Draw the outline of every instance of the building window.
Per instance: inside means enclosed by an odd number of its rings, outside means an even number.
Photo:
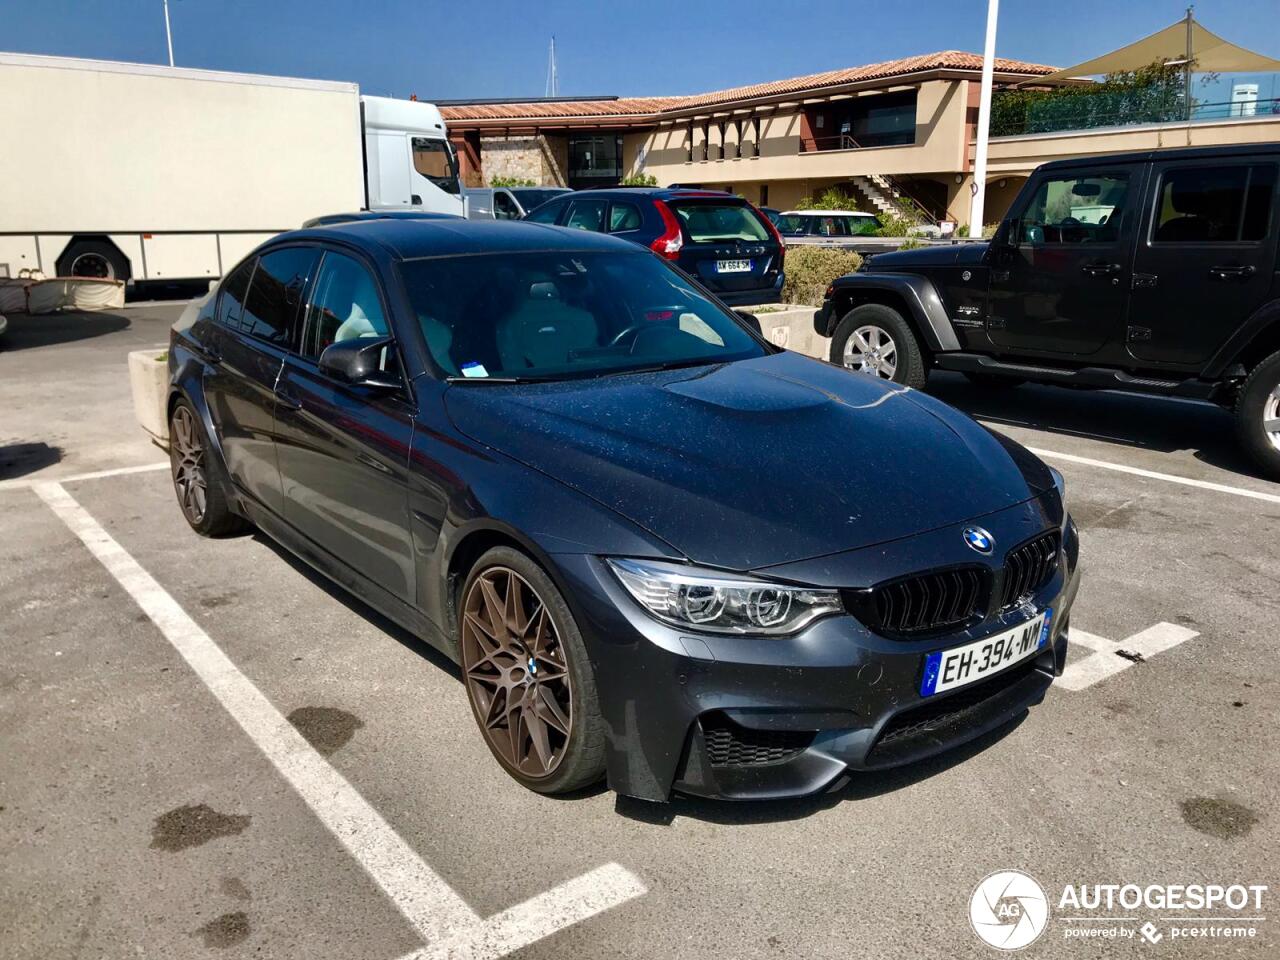
[[[616,185],[622,177],[623,139],[619,134],[598,134],[589,136],[568,136],[568,155],[569,159],[568,186],[574,189],[587,187]]]
[[[823,104],[807,111],[810,126],[814,133],[812,137],[802,142],[802,151],[863,148],[915,144],[917,96],[915,90],[900,93],[863,97]]]
[[[769,202],[769,186],[766,182],[760,185],[760,198],[759,202],[760,206],[767,206]]]

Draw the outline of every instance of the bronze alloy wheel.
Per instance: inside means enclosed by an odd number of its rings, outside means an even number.
[[[547,605],[525,578],[507,566],[489,566],[472,580],[462,604],[461,660],[469,697],[487,743],[502,763],[522,778],[539,780],[552,776],[562,762],[570,743],[575,694],[559,632]]]
[[[207,482],[205,462],[206,455],[201,433],[190,408],[183,403],[175,409],[171,423],[170,449],[171,467],[175,490],[182,510],[188,521],[194,526],[199,525],[204,519],[207,506]]]

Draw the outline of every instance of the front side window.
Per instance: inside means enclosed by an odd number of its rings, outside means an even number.
[[[386,337],[389,329],[374,277],[361,263],[348,256],[333,252],[325,252],[310,300],[302,349],[303,356],[315,359],[331,344],[352,339]]]
[[[608,204],[606,200],[597,199],[593,200],[575,200],[572,204],[569,217],[565,225],[566,227],[598,232],[602,232],[604,228],[605,212]]]
[[[1256,242],[1266,236],[1277,169],[1273,165],[1247,166],[1187,167],[1167,170],[1162,177],[1157,203],[1157,217],[1152,239],[1156,243],[1211,243]]]
[[[244,302],[256,262],[256,258],[251,258],[235,269],[232,273],[221,285],[217,309],[217,323],[239,331]]]
[[[564,207],[563,202],[553,202],[543,204],[527,216],[526,220],[532,222],[552,225],[556,224]]]
[[[672,207],[693,243],[712,243],[732,240],[765,241],[770,235],[765,225],[749,206],[739,203],[735,204],[712,201],[689,202],[689,201],[671,203]]]
[[[494,218],[504,220],[519,219],[521,215],[518,207],[513,198],[503,190],[495,190],[493,194],[493,210]]]
[[[272,251],[259,258],[242,314],[240,327],[243,332],[265,341],[284,345],[288,343],[305,286],[317,256],[315,247],[289,247]]]
[[[1056,243],[1103,243],[1116,242],[1129,190],[1128,175],[1121,173],[1095,174],[1045,179],[1039,185],[1020,219],[1021,241],[1033,246]]]
[[[697,290],[682,273],[643,251],[631,252],[534,252],[498,257],[479,255],[408,260],[401,266],[404,283],[433,357],[443,370],[463,379],[506,378],[541,380],[608,375],[644,368],[703,365],[762,356],[767,351],[730,312]]]
[[[456,195],[460,194],[457,159],[451,145],[445,140],[420,137],[413,137],[412,142],[412,157],[415,171],[445,192]]]

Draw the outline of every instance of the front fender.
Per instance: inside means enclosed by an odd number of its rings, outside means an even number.
[[[882,302],[884,293],[890,294],[905,306],[908,320],[923,338],[927,347],[934,352],[960,350],[960,344],[950,323],[943,304],[932,282],[926,277],[909,274],[881,273],[854,273],[837,278],[833,283],[832,295],[815,316],[815,330],[822,336],[831,336],[842,312],[837,305],[850,297],[856,297],[859,291],[874,291],[882,296],[875,297],[876,302]]]

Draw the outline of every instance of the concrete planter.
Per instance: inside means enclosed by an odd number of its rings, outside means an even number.
[[[816,334],[813,325],[814,307],[800,305],[773,312],[756,312],[764,337],[775,345],[822,360],[829,359],[830,339]]]
[[[146,432],[161,446],[167,448],[169,439],[166,407],[169,379],[168,364],[161,358],[167,355],[166,350],[143,350],[130,352],[128,356],[129,374],[135,417]]]

